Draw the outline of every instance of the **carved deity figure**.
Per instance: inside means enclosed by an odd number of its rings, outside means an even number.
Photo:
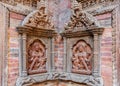
[[[71,16],[70,23],[69,21],[67,25],[66,23],[65,30],[65,31],[70,32],[71,31],[75,31],[75,27],[76,28],[79,30],[87,29],[93,27],[97,26],[95,24],[95,20],[94,22],[95,18],[92,17],[94,16],[92,16],[86,12],[82,11],[82,7],[81,3],[80,3],[75,0],[73,3],[73,9],[72,7],[73,11],[73,15]]]
[[[45,55],[46,49],[45,50],[45,46],[39,39],[35,39],[37,40],[34,40],[32,44],[29,46],[28,51],[28,67],[29,65],[28,69],[28,73],[31,74],[37,73],[46,72],[46,61],[47,59]]]
[[[30,17],[28,21],[25,25],[30,26],[31,26],[43,29],[54,29],[53,25],[50,21],[49,17],[46,13],[45,10],[45,6],[41,6],[36,13],[35,13]],[[44,4],[44,0],[42,3]]]
[[[74,45],[72,50],[73,54],[72,61],[72,72],[86,74],[91,74],[91,68],[92,66],[91,65],[92,51],[91,47],[85,42],[85,41],[81,40],[79,41]]]

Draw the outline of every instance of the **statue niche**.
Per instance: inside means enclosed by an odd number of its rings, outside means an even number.
[[[92,67],[91,63],[92,55],[92,50],[89,44],[88,44],[83,40],[79,40],[74,46],[73,44],[72,53],[73,53],[72,60],[72,72],[76,73],[85,74],[91,74],[92,72],[91,71]]]
[[[33,74],[47,72],[46,67],[46,62],[47,58],[46,57],[46,49],[44,44],[38,39],[35,40],[29,45],[28,50],[28,74]]]

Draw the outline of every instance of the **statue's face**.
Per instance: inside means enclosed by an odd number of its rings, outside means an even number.
[[[81,45],[79,45],[79,50],[80,52],[84,51],[84,47]]]
[[[41,44],[39,42],[35,42],[33,45],[33,49],[36,51],[38,51],[42,48],[40,48]]]

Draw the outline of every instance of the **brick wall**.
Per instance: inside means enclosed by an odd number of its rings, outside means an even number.
[[[57,72],[63,71],[63,64],[64,60],[63,62],[64,58],[64,45],[63,40],[59,42],[59,43],[55,41],[54,42],[54,49],[55,57],[54,55],[55,67],[55,71],[59,71]]]
[[[101,50],[100,48],[101,56],[101,71],[104,83],[104,86],[112,86],[112,59],[113,61],[112,54],[112,31],[111,33],[112,29],[111,26],[112,22],[111,19],[112,21],[111,13],[108,13],[104,14],[96,16],[96,17],[100,22],[101,26],[107,27],[106,28],[103,33],[101,39]]]
[[[110,28],[106,28],[103,33],[101,40],[101,61],[102,77],[103,77],[105,86],[112,86],[112,36],[111,32],[112,28],[109,27],[111,24],[111,14],[105,14],[97,16],[97,17],[103,26],[106,26]],[[18,35],[16,31],[15,32],[15,27],[19,25],[22,20],[23,20],[24,16],[22,15],[11,12],[10,13],[10,26],[8,30],[8,38],[9,36],[8,45],[9,45],[8,48],[9,52],[8,53],[8,86],[14,86],[16,80],[18,76],[18,46],[19,48],[18,39]],[[57,8],[54,6],[52,6],[53,4],[51,0],[48,1],[52,3],[49,3],[50,10],[48,11],[53,11],[54,8],[53,17],[53,23],[54,23],[56,27],[59,32],[63,30],[64,23],[67,23],[71,14],[70,8],[70,4],[68,0],[60,0],[62,1]],[[57,43],[55,40],[55,46],[54,44],[56,54],[55,55],[55,61],[58,63],[54,65],[57,71],[58,71],[63,69],[63,65],[61,65],[63,62],[63,49],[64,45],[62,40],[60,43]],[[62,82],[58,85],[61,86],[68,86],[64,83]],[[63,6],[63,2],[66,2],[68,3],[64,3],[64,5]],[[40,86],[44,86],[46,85],[42,85]],[[67,6],[67,7],[64,6],[68,5]],[[60,12],[55,12],[58,11]],[[39,85],[34,85],[37,86]],[[73,86],[75,85],[70,85]],[[77,86],[76,84],[75,86]],[[79,84],[78,86],[80,86]],[[58,10],[59,9],[61,10]]]
[[[52,21],[55,26],[55,27],[58,32],[62,32],[64,28],[65,22],[66,24],[69,20],[71,15],[71,4],[70,0],[64,0],[56,1],[58,0],[52,1],[54,0],[48,0],[48,5],[49,13],[51,13],[52,17]],[[63,69],[63,67],[64,63],[63,65],[64,55],[64,46],[63,39],[61,42],[57,42],[55,39],[54,43],[54,47],[55,59],[54,58],[55,64],[55,70],[58,71],[62,71]]]
[[[23,17],[25,16],[11,12],[10,13],[10,26],[8,30],[8,86],[14,86],[17,78],[18,76],[18,60],[19,50],[19,46],[18,33],[16,31],[16,26],[20,25],[21,21],[25,18]]]

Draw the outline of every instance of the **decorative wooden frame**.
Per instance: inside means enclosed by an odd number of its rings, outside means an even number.
[[[67,65],[66,63],[66,70],[67,68],[66,72],[70,74],[71,78],[71,80],[76,82],[83,83],[84,83],[91,86],[103,86],[102,79],[100,76],[101,76],[100,73],[100,54],[99,56],[100,52],[99,53],[100,49],[100,36],[102,33],[104,29],[102,28],[98,28],[94,29],[91,29],[82,31],[72,32],[65,32],[61,33],[62,36],[66,38],[66,43],[65,41],[66,47],[66,51],[67,49],[66,54],[67,54],[66,57],[67,57],[66,61]],[[72,64],[71,60],[72,54],[72,49],[71,49],[74,44],[78,41],[80,40],[85,40],[93,49],[92,65],[92,73],[88,73],[82,74],[84,73],[78,73],[78,74],[74,72],[72,72],[72,66],[71,68]],[[94,80],[91,81],[91,80],[92,79]],[[90,78],[91,76],[91,78],[90,80]]]
[[[66,24],[65,31],[59,34],[64,38],[64,68],[62,72],[58,72],[54,71],[54,59],[51,57],[54,57],[53,50],[53,37],[57,34],[54,29],[51,29],[55,27],[51,24],[52,23],[45,20],[49,18],[47,17],[46,16],[44,7],[40,8],[43,9],[41,15],[41,10],[37,11],[36,15],[29,15],[30,20],[26,20],[27,18],[25,20],[28,22],[23,23],[24,26],[17,27],[17,30],[19,34],[20,42],[20,60],[19,58],[20,67],[19,76],[21,76],[17,79],[16,86],[32,85],[32,84],[41,82],[49,80],[67,80],[85,84],[91,86],[103,86],[102,77],[101,79],[100,70],[100,54],[99,50],[100,44],[100,36],[102,33],[104,29],[97,26],[96,20],[93,18],[92,22],[90,18],[93,17],[86,13],[86,12],[82,12],[78,3],[75,3],[74,13],[75,14],[71,16],[71,19],[67,26]],[[27,70],[26,57],[27,59],[26,52],[26,43],[28,38],[35,38],[39,39],[44,42],[47,41],[49,41],[47,48],[49,48],[49,51],[47,63],[47,72],[39,73],[32,75],[28,75]],[[83,40],[93,48],[92,67],[93,65],[91,72],[86,74],[76,73],[77,72],[72,72],[72,68],[71,65],[72,65],[70,57],[73,55],[69,54],[72,52],[71,49],[76,42],[80,40]],[[39,22],[45,23],[45,25],[39,25],[38,26]],[[43,20],[39,19],[37,21],[37,18],[43,18]],[[43,15],[45,15],[44,16],[40,16]],[[51,26],[46,26],[49,25]]]

